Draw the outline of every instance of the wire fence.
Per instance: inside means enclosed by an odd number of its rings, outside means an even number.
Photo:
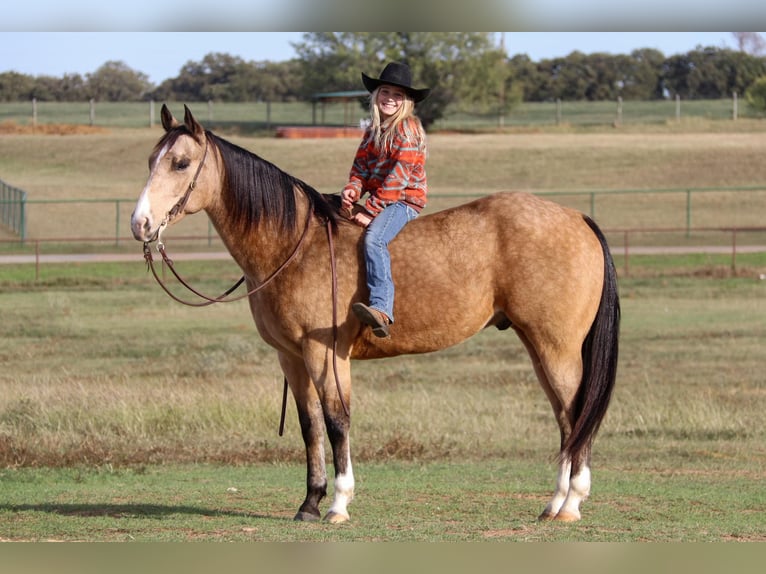
[[[574,126],[676,123],[696,118],[711,120],[734,120],[759,116],[733,94],[731,98],[712,100],[689,100],[673,99],[642,101],[577,101],[521,102],[505,113],[460,107],[448,107],[443,117],[435,123],[434,128],[444,130],[494,129],[500,127],[534,127],[566,124]],[[334,102],[188,102],[188,106],[198,118],[216,129],[229,129],[244,133],[275,130],[280,126],[326,125],[331,126],[356,126],[370,115],[364,97],[354,101]],[[66,124],[121,128],[151,127],[159,121],[159,108],[156,102],[98,102],[93,100],[81,102],[47,102],[34,100],[25,102],[0,102],[0,123],[27,125]],[[169,102],[170,107],[180,112],[183,103]]]

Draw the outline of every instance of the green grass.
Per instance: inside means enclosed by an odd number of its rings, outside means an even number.
[[[688,541],[761,540],[766,451],[763,418],[766,402],[763,351],[766,284],[751,277],[692,276],[669,269],[659,275],[656,269],[620,280],[623,311],[620,367],[613,402],[595,445],[593,491],[579,526],[539,524],[535,521],[553,487],[558,430],[520,342],[510,334],[489,330],[460,345],[434,354],[355,363],[352,448],[358,482],[350,526],[297,525],[290,521],[304,495],[303,445],[291,401],[284,438],[277,435],[282,378],[273,352],[257,336],[245,303],[190,310],[169,300],[140,264],[81,265],[73,275],[69,266],[49,266],[38,283],[23,278],[23,266],[1,269],[0,380],[0,537],[16,540],[533,540]],[[229,262],[182,262],[191,281],[210,292],[228,285],[233,269]]]
[[[310,125],[315,122],[330,125],[342,125],[349,121],[354,124],[367,114],[363,107],[355,103],[344,104],[338,103],[313,108],[309,102],[284,103],[280,102],[221,103],[185,102],[199,118],[214,127],[246,134],[267,133],[279,125]],[[558,121],[570,126],[588,127],[597,126],[611,126],[617,118],[617,102],[563,101],[561,107],[561,117],[557,117],[556,104],[552,102],[523,102],[504,117],[504,126],[542,129],[556,125]],[[681,103],[679,123],[675,101],[624,101],[622,107],[622,125],[672,125],[683,123],[687,128],[695,123],[712,121],[726,123],[732,119],[732,101],[727,99],[685,101]],[[94,106],[93,125],[99,126],[136,128],[149,126],[151,107],[149,102],[97,102]],[[91,125],[91,108],[89,102],[37,102],[37,124],[57,123]],[[447,130],[479,130],[496,129],[501,123],[496,114],[480,114],[448,109],[444,118],[438,121],[435,128]],[[22,124],[32,124],[32,102],[1,102],[0,107],[0,122],[10,121]],[[738,111],[739,122],[746,122],[750,110],[741,102]],[[154,105],[154,126],[158,123],[161,102]],[[169,102],[171,110],[182,110],[183,102]]]
[[[597,471],[593,498],[585,504],[585,519],[577,525],[541,523],[536,520],[550,485],[550,467],[525,460],[491,461],[475,463],[368,463],[357,467],[357,500],[352,504],[353,522],[341,526],[293,523],[297,485],[302,483],[303,469],[296,465],[269,465],[222,467],[207,465],[160,466],[132,469],[97,468],[0,470],[0,485],[3,489],[0,516],[4,540],[119,541],[280,541],[431,542],[522,541],[569,542],[573,541],[648,542],[762,541],[764,537],[759,517],[766,507],[766,498],[756,477],[723,470],[707,469],[690,474],[676,469],[653,469],[607,464]]]
[[[132,264],[42,264],[37,279],[33,264],[0,266],[0,467],[0,538],[18,540],[533,540],[696,541],[763,540],[764,414],[766,402],[763,356],[766,254],[738,254],[734,271],[729,254],[623,255],[620,232],[609,236],[620,276],[623,316],[619,374],[613,402],[595,446],[593,491],[579,526],[539,524],[535,521],[553,487],[558,430],[520,342],[507,332],[485,331],[464,344],[434,354],[355,364],[352,445],[358,488],[350,526],[296,525],[290,520],[304,495],[303,444],[292,404],[284,438],[277,437],[282,378],[274,353],[258,337],[244,302],[198,310],[179,306],[162,293],[145,269],[139,244],[126,237],[132,201],[116,204],[30,204],[31,236],[70,238],[71,242],[42,245],[42,252],[117,250],[136,254]],[[429,179],[435,198],[428,210],[475,195],[513,188],[542,192],[581,190],[582,195],[558,195],[556,200],[589,212],[590,191],[740,187],[693,196],[693,225],[760,225],[766,194],[744,189],[766,183],[765,140],[748,123],[705,120],[705,125],[658,124],[608,131],[567,126],[464,136],[435,133],[430,140]],[[0,135],[0,177],[39,200],[136,198],[146,178],[146,159],[159,134],[157,127],[78,136]],[[291,141],[238,135],[233,140],[329,193],[341,189],[356,140]],[[685,193],[609,194],[596,198],[595,215],[601,227],[685,226]],[[221,292],[240,276],[231,261],[179,262],[183,275],[205,292]],[[727,238],[681,233],[630,240],[630,245],[727,245]],[[210,249],[181,239],[184,235],[208,233],[206,217],[189,218],[165,236],[169,249]],[[124,235],[119,246],[87,239],[115,234],[115,216]],[[33,253],[30,246],[3,246],[3,251]],[[737,241],[763,243],[759,235]]]

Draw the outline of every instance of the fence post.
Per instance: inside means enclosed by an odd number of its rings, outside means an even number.
[[[620,127],[622,125],[623,107],[623,101],[621,96],[618,96],[617,105],[617,110],[616,127]]]
[[[26,238],[26,208],[27,196],[26,192],[22,192],[19,203],[20,211],[19,236],[20,235],[22,245],[25,244]]]
[[[625,272],[625,276],[628,277],[629,275],[629,231],[625,229],[624,234],[624,255],[625,263],[624,261]]]
[[[676,121],[680,123],[681,117],[681,106],[680,95],[676,93],[675,101],[676,99]]]
[[[120,242],[119,238],[120,226],[120,210],[121,200],[115,200],[116,212],[115,236],[115,246],[119,246]]]
[[[36,98],[32,98],[32,125],[35,126],[37,125],[37,100]]]
[[[687,240],[690,236],[691,224],[691,199],[692,195],[691,190],[687,189],[686,192],[686,234]]]
[[[92,97],[89,101],[89,125],[93,127],[95,120],[95,101]]]
[[[39,281],[40,271],[40,241],[35,239],[35,282]]]
[[[737,91],[733,92],[732,114],[732,118],[735,122],[736,121],[738,117],[738,106]]]

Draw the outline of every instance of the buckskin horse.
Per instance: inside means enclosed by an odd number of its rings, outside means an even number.
[[[584,214],[526,193],[503,192],[420,217],[408,224],[389,246],[396,289],[395,316],[389,338],[378,338],[350,312],[353,302],[367,300],[361,228],[340,217],[332,195],[322,194],[269,162],[203,128],[186,106],[183,124],[163,104],[161,116],[165,132],[149,156],[149,176],[131,218],[132,234],[148,248],[167,226],[190,214],[205,210],[245,279],[250,309],[260,336],[274,349],[297,408],[307,459],[307,494],[294,519],[318,521],[328,482],[325,463],[324,432],[329,436],[335,470],[334,497],[325,519],[331,522],[349,521],[348,505],[355,492],[349,440],[351,396],[351,361],[436,351],[458,343],[488,327],[513,330],[524,344],[560,429],[557,487],[539,518],[573,522],[581,518],[580,505],[590,492],[591,445],[607,410],[616,377],[620,309],[615,268],[605,238],[595,223]]]

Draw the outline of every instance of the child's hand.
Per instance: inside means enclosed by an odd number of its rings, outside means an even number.
[[[341,204],[343,208],[347,210],[351,210],[353,205],[358,198],[353,190],[349,189],[344,189],[341,193]]]
[[[367,213],[362,211],[355,214],[352,219],[355,223],[365,228],[371,223],[372,217]]]

